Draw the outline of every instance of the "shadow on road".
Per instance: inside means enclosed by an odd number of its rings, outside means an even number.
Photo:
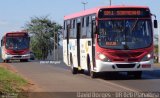
[[[160,79],[160,68],[155,68],[155,70],[151,71],[143,71],[142,74],[142,78],[139,79],[134,77],[135,76],[129,75],[127,75],[127,72],[113,72],[115,73],[111,72],[110,73],[108,72],[102,73],[98,73],[98,78],[97,76],[98,79],[109,80],[149,80],[156,79]],[[70,70],[70,67],[66,66],[63,62],[62,60],[61,64],[53,65],[51,66],[54,66],[62,68],[68,70]],[[79,74],[81,74],[85,75],[89,77],[87,72],[85,71],[80,71]]]
[[[99,73],[98,76],[99,79],[108,80],[147,80],[156,79],[160,79],[160,70],[156,70],[152,71],[143,71],[142,76],[142,77],[138,79],[139,78],[135,78],[135,77],[131,75],[127,75],[127,72],[116,72],[112,73],[114,72]]]

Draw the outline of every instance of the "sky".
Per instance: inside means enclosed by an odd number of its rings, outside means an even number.
[[[62,25],[63,23],[63,17],[66,15],[73,13],[78,12],[83,10],[83,6],[82,2],[88,2],[87,6],[86,4],[86,9],[93,8],[99,6],[108,6],[109,4],[109,0],[1,0],[0,3],[0,38],[7,32],[15,31],[19,31],[22,30],[26,23],[30,21],[31,17],[36,17],[49,16],[50,19]],[[112,0],[112,5],[136,5],[149,6],[150,9],[153,14],[156,14],[157,18],[157,19],[160,23],[160,0]]]

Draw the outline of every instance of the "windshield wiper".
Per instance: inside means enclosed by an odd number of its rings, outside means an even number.
[[[132,28],[131,29],[130,33],[133,32],[133,31],[135,28],[138,22],[139,18],[138,17],[134,24]]]
[[[129,46],[126,44],[124,45],[123,46],[125,50],[129,50]]]

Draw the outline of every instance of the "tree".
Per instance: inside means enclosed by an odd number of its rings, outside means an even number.
[[[31,19],[27,24],[26,22],[25,28],[31,35],[31,49],[35,54],[38,59],[46,59],[48,55],[52,53],[54,46],[54,44],[58,45],[58,43],[56,39],[53,38],[57,38],[58,34],[59,33],[57,33],[59,29],[62,29],[62,27],[58,24],[55,22],[51,20],[46,16],[47,17],[37,17],[31,18]]]
[[[159,49],[158,44],[158,34],[155,34],[154,37],[154,53],[157,54],[158,54],[158,49],[159,51],[158,47]]]

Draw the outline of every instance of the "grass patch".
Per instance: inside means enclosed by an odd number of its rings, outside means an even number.
[[[21,92],[22,91],[22,87],[26,85],[27,85],[28,82],[19,75],[8,70],[4,68],[0,67],[0,93],[12,93]]]

